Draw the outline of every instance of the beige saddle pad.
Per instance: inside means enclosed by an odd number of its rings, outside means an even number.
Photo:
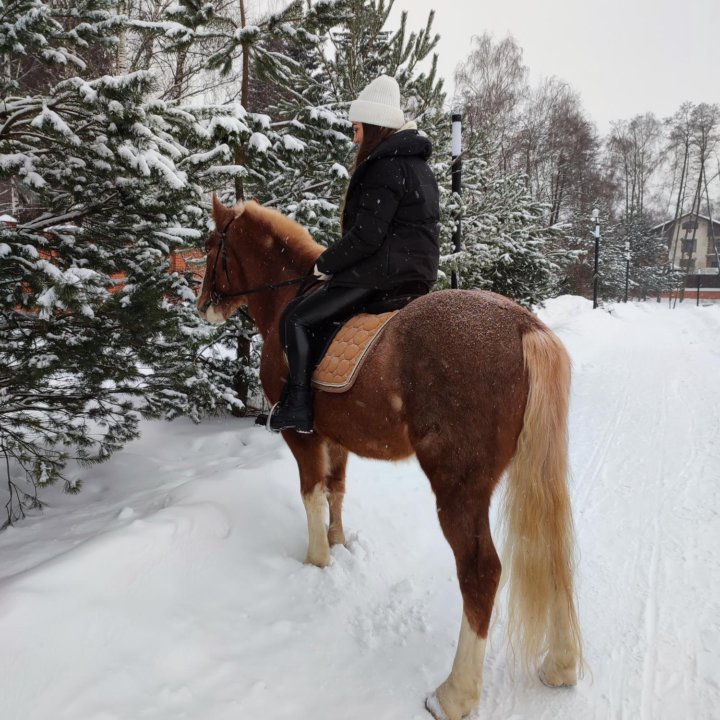
[[[355,381],[360,367],[385,326],[398,311],[393,311],[380,314],[359,314],[347,321],[339,330],[321,361],[314,371],[312,382],[315,388],[328,392],[341,393],[350,389]]]

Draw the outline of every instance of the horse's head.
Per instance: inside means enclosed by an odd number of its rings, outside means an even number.
[[[239,250],[239,240],[243,233],[243,217],[245,206],[241,201],[233,208],[226,208],[214,194],[213,199],[212,212],[215,228],[210,234],[205,243],[205,250],[207,254],[206,270],[197,304],[199,314],[210,323],[219,324],[224,322],[246,303],[246,298],[240,294],[243,288],[247,287],[246,276]]]
[[[211,323],[221,324],[251,300],[250,312],[259,326],[264,325],[281,310],[297,290],[297,286],[281,290],[274,289],[274,284],[297,280],[308,273],[323,250],[299,224],[272,209],[264,207],[253,201],[239,203],[233,208],[227,208],[213,195],[212,215],[216,227],[206,241],[206,270],[197,304],[200,315]]]

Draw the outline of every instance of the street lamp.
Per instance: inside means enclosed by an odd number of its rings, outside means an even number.
[[[461,192],[461,185],[462,163],[461,155],[462,137],[462,116],[458,113],[452,113],[452,129],[451,142],[452,172],[451,176],[452,184],[451,188],[453,193],[459,195]],[[456,220],[455,229],[453,234],[454,252],[459,253],[462,247],[461,232],[461,216],[459,211]],[[459,287],[459,279],[457,270],[453,270],[451,276],[451,287],[455,289]]]
[[[626,239],[625,244],[625,254],[626,266],[625,289],[624,302],[627,303],[628,298],[629,278],[630,256],[630,241]]]
[[[594,234],[595,240],[594,274],[593,277],[593,309],[596,309],[598,305],[597,298],[599,274],[599,251],[600,235],[599,212],[598,208],[596,206],[592,212],[592,218],[595,224]]]

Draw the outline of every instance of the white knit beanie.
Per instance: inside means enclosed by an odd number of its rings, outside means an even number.
[[[350,121],[370,124],[393,129],[399,129],[404,123],[404,115],[400,105],[400,90],[397,81],[393,78],[386,75],[381,75],[362,90],[358,98],[351,103],[349,113]]]

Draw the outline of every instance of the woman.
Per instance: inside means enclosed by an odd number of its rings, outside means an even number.
[[[405,123],[400,104],[399,86],[392,77],[380,76],[366,87],[350,107],[349,118],[353,124],[354,141],[359,147],[347,193],[341,221],[342,237],[319,257],[313,273],[325,283],[319,290],[299,301],[286,317],[286,344],[290,373],[281,402],[273,409],[269,427],[276,431],[292,428],[307,434],[313,430],[313,411],[311,376],[314,368],[310,340],[315,329],[329,322],[344,321],[378,300],[427,293],[436,279],[439,260],[439,195],[436,181],[427,161],[432,149],[429,140],[418,133],[415,123]]]

